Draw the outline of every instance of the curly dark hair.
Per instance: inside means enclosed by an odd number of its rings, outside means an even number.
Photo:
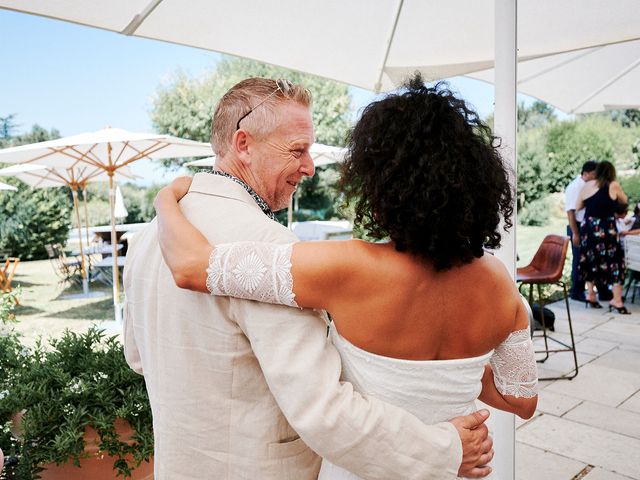
[[[505,230],[512,228],[513,194],[508,171],[503,162],[490,129],[469,106],[450,91],[446,83],[441,82],[432,87],[426,86],[418,73],[404,85],[403,89],[367,106],[348,138],[348,152],[342,167],[339,189],[344,193],[347,203],[355,203],[355,223],[366,229],[371,237],[378,239],[390,238],[398,251],[406,251],[432,262],[437,271],[468,263],[482,256],[484,248],[498,248],[501,240],[499,226],[502,215]]]

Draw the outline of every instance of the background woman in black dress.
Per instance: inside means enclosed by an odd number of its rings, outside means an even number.
[[[615,212],[617,203],[627,203],[627,197],[620,185],[616,180],[616,173],[614,165],[607,161],[601,161],[596,168],[596,178],[586,183],[581,192],[576,206],[577,210],[585,208],[585,215],[581,228],[580,259],[579,269],[581,277],[586,281],[587,289],[587,304],[594,308],[602,308],[595,298],[594,284],[612,285],[613,298],[608,306],[610,311],[615,308],[618,313],[625,314],[629,313],[622,301],[622,286],[624,279],[624,253],[619,242],[615,218]]]

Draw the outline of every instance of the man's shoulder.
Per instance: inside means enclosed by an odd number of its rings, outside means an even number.
[[[181,209],[186,216],[209,240],[226,241],[236,241],[247,240],[284,243],[297,241],[297,237],[288,228],[266,216],[253,199],[242,186],[225,177],[203,173],[196,175],[188,194],[180,201]]]
[[[584,182],[580,176],[578,176],[572,180],[567,186],[565,189],[565,192],[570,192],[584,185]]]

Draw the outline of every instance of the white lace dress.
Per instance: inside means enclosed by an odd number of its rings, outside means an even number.
[[[342,359],[342,379],[353,384],[355,390],[407,410],[428,424],[434,424],[476,411],[475,401],[482,390],[481,380],[487,363],[492,365],[496,387],[502,394],[529,397],[537,394],[537,370],[528,329],[514,332],[496,349],[481,356],[461,359],[447,360],[412,361],[381,356],[360,349],[345,339],[331,325],[330,336]],[[252,242],[218,245],[211,254],[208,271],[207,286],[211,294],[231,296],[297,307],[292,289],[293,282],[290,270],[291,246]],[[319,480],[355,480],[359,477],[323,459]]]

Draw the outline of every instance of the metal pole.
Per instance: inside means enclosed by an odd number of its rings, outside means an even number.
[[[517,0],[495,0],[495,101],[494,134],[501,138],[501,152],[504,162],[511,170],[513,175],[511,179],[514,191],[514,215],[511,220],[514,226],[510,232],[502,236],[502,246],[495,254],[504,263],[515,281],[516,261],[515,227],[516,223],[515,210],[515,193],[517,176],[516,169],[517,100]],[[515,415],[493,409],[491,426],[493,427],[495,456],[493,461],[496,478],[515,479]]]
[[[82,226],[80,220],[79,206],[78,199],[78,185],[74,182],[71,186],[73,198],[74,207],[76,218],[78,233],[79,242],[79,246],[81,261],[81,273],[82,279],[83,291],[86,295],[88,292],[88,283],[85,265],[85,261],[84,254],[82,238]]]
[[[111,237],[113,261],[113,299],[115,319],[117,324],[122,324],[122,315],[119,302],[119,280],[118,261],[117,238],[115,224],[115,187],[113,178],[114,174],[114,170],[110,169],[107,171],[109,178],[109,198],[111,218]],[[112,167],[111,153],[112,149],[111,144],[108,144],[108,155],[109,167]]]
[[[86,188],[86,184],[85,182],[82,186],[83,200],[84,207],[85,225],[85,229],[87,245],[88,247],[90,244],[89,231],[88,222],[89,224],[88,211],[87,203]]]
[[[289,199],[287,215],[287,227],[290,229],[294,228],[293,227],[292,222],[293,224],[293,198],[295,194],[295,192]]]

